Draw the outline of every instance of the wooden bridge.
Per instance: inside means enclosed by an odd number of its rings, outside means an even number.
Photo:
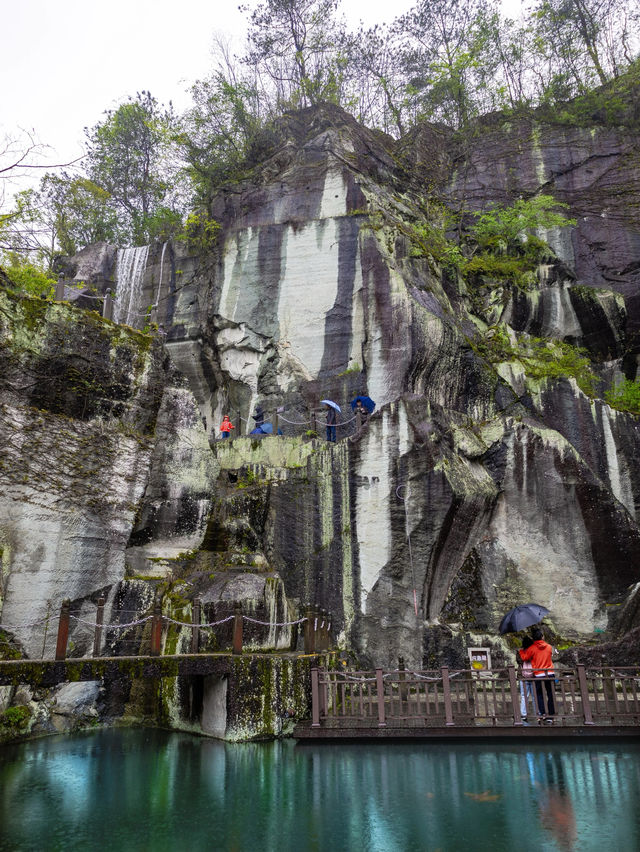
[[[418,738],[425,739],[546,738],[640,736],[640,667],[592,668],[579,665],[574,669],[557,669],[555,678],[549,680],[553,704],[548,706],[546,689],[540,689],[544,706],[539,713],[535,697],[540,680],[519,681],[514,667],[490,671],[440,669],[431,671],[382,670],[364,671],[331,671],[320,668],[312,669],[312,720],[297,725],[294,735],[301,740]],[[526,717],[522,712],[521,682],[524,688]]]

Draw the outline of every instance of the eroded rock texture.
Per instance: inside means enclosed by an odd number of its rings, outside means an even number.
[[[295,621],[300,607],[311,602],[332,611],[333,629],[345,646],[380,664],[434,665],[463,655],[465,644],[494,640],[501,613],[530,599],[550,607],[553,630],[565,639],[587,640],[619,626],[627,631],[638,624],[639,538],[639,422],[597,398],[617,376],[635,377],[639,271],[637,139],[622,131],[548,127],[529,122],[488,127],[462,147],[442,129],[423,127],[399,143],[363,128],[336,107],[321,107],[284,117],[269,156],[246,180],[217,192],[207,213],[222,225],[217,242],[204,252],[182,243],[151,247],[132,305],[151,305],[169,360],[153,443],[140,458],[140,477],[117,485],[132,510],[119,514],[113,570],[82,588],[109,591],[111,619],[149,610],[154,594],[162,595],[164,611],[189,621],[193,598],[201,597],[206,621],[225,615],[239,599],[258,621]],[[430,221],[429,194],[473,210],[543,190],[567,202],[578,225],[543,235],[552,247],[527,291],[489,278],[467,281],[444,269],[414,240],[412,226]],[[515,347],[518,333],[583,346],[597,375],[596,396],[587,396],[574,379],[534,370],[491,342],[500,323]],[[30,533],[20,538],[20,556],[5,556],[5,611],[21,615],[10,578],[35,565],[35,583],[48,561],[30,551],[36,540]],[[101,291],[115,282],[122,299],[117,262],[105,247],[99,250],[96,276],[81,268]],[[323,416],[310,414],[327,397],[342,405],[336,446],[323,441]],[[282,436],[248,437],[256,404],[270,415],[278,409]],[[358,433],[348,403],[357,393],[371,396],[378,407]],[[295,636],[254,628],[253,647],[285,647]],[[236,428],[233,442],[217,440],[222,414],[230,412]],[[129,470],[139,456],[123,449],[113,464]],[[75,407],[71,430],[88,418]],[[187,638],[171,635],[171,647],[186,647]],[[97,570],[93,551],[85,560],[88,572]],[[21,498],[12,496],[7,518]]]

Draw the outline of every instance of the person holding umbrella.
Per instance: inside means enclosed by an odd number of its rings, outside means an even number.
[[[552,660],[553,647],[544,641],[542,629],[536,626],[531,630],[532,643],[527,649],[521,648],[518,653],[523,662],[530,661],[535,682],[536,694],[539,718],[550,724],[554,722],[552,717],[556,714],[552,684],[555,677]],[[546,701],[543,692],[543,683],[546,694]]]
[[[320,402],[325,406],[327,414],[326,415],[326,433],[328,442],[336,442],[336,435],[337,413],[341,411],[341,407],[331,400],[325,399]]]

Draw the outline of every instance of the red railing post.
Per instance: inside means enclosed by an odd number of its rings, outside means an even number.
[[[243,624],[242,607],[240,603],[236,603],[234,607],[233,641],[233,646],[232,651],[234,655],[241,655],[243,651]]]
[[[514,720],[514,726],[522,726],[523,724],[520,709],[520,698],[515,671],[515,667],[512,665],[508,667],[508,673],[512,705]]]
[[[385,712],[385,706],[384,683],[382,669],[378,668],[376,670],[377,705],[378,713],[378,727],[386,727]]]
[[[151,628],[151,640],[150,655],[155,656],[159,656],[161,652],[162,626],[162,613],[161,604],[157,603],[154,606]]]
[[[590,700],[585,668],[584,664],[577,664],[577,674],[581,698],[585,726],[594,724],[591,711]]]
[[[64,660],[66,657],[69,629],[70,609],[70,599],[65,599],[61,605],[58,627],[57,639],[55,657],[56,660]]]
[[[442,667],[441,672],[445,713],[445,725],[450,727],[454,725],[450,686],[449,671],[448,667]]]
[[[93,656],[97,658],[100,654],[102,630],[104,615],[105,597],[99,597],[96,612],[96,622],[94,636]]]
[[[312,727],[316,728],[320,727],[320,712],[319,689],[319,672],[317,667],[313,667],[311,671],[312,691]]]
[[[191,654],[195,654],[199,653],[199,629],[201,614],[201,602],[200,598],[195,598],[193,603],[192,620]]]

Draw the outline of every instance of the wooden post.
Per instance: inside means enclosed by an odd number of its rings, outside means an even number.
[[[614,672],[610,667],[602,667],[602,676],[603,694],[607,711],[612,717],[617,713],[618,708],[618,704],[614,678],[615,677]]]
[[[98,600],[96,615],[96,621],[94,637],[93,656],[98,658],[100,655],[102,634],[102,630],[104,615],[105,598],[101,596]]]
[[[154,606],[151,628],[151,640],[150,655],[155,656],[159,656],[161,652],[162,624],[162,615],[161,604],[157,603]]]
[[[55,301],[64,301],[65,291],[64,276],[60,275],[57,281],[55,291]]]
[[[514,726],[522,726],[523,724],[520,709],[520,698],[515,671],[515,667],[512,665],[508,667],[508,673],[514,721]]]
[[[193,603],[192,620],[191,654],[195,654],[199,653],[199,637],[201,613],[201,602],[200,598],[195,598]]]
[[[239,437],[242,433],[242,421],[241,412],[239,408],[236,413],[236,433]]]
[[[585,666],[582,664],[577,664],[577,674],[581,698],[583,712],[584,722],[585,725],[592,725],[594,724],[592,716],[588,686],[586,676]]]
[[[313,667],[311,671],[312,691],[312,727],[316,728],[320,727],[320,713],[319,690],[319,673],[317,667]]]
[[[276,409],[274,413],[273,422],[273,434],[277,436],[278,432],[279,424],[278,410]]]
[[[445,713],[445,722],[446,726],[454,726],[449,675],[449,671],[448,667],[442,667],[441,672]]]
[[[377,698],[378,720],[378,727],[386,727],[385,714],[385,707],[384,684],[382,669],[378,668],[376,670],[376,684]]]
[[[112,292],[110,288],[108,288],[105,293],[103,304],[103,310],[102,317],[108,320],[113,320],[113,301]]]
[[[61,605],[58,628],[55,658],[57,660],[65,660],[66,656],[69,630],[70,608],[70,599],[65,599]]]
[[[362,425],[362,414],[360,409],[357,405],[356,408],[356,431],[360,432]]]
[[[241,655],[243,651],[243,624],[242,607],[240,603],[236,603],[234,606],[233,640],[233,646],[232,651],[234,655]]]
[[[315,633],[315,613],[313,607],[307,607],[304,638],[304,648],[305,654],[312,654],[316,652]]]
[[[311,428],[313,432],[317,433],[317,419],[316,412],[315,408],[311,408]]]
[[[403,708],[403,712],[405,711],[408,698],[408,693],[405,681],[406,677],[405,672],[406,670],[404,657],[398,657],[399,681],[400,685],[399,687],[400,697]]]

